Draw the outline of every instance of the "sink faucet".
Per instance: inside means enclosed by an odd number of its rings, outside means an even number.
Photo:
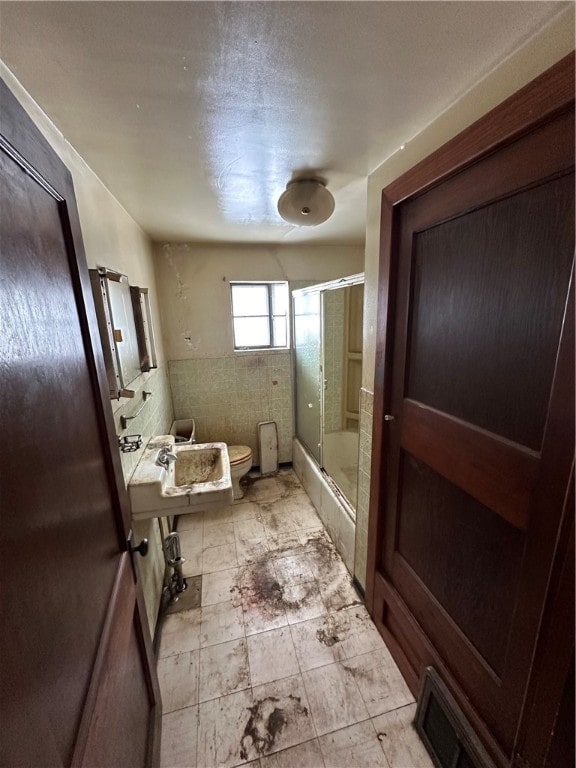
[[[167,470],[170,464],[176,461],[176,455],[170,451],[169,447],[164,447],[159,450],[158,456],[156,460],[156,464],[165,468]]]

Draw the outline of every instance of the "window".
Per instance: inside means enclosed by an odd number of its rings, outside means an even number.
[[[234,339],[234,349],[252,349],[285,348],[289,347],[288,332],[288,316],[289,294],[287,282],[236,282],[231,284],[232,308]]]

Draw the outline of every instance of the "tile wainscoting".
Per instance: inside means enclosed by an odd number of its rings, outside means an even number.
[[[241,444],[250,446],[253,452],[255,465],[259,465],[258,440],[258,422],[275,421],[278,429],[279,459],[280,463],[292,461],[293,409],[292,357],[290,351],[268,351],[264,353],[240,353],[234,356],[217,358],[200,358],[170,361],[168,371],[176,419],[194,418],[196,423],[196,435],[198,442],[214,440],[223,441],[229,444]]]
[[[153,435],[168,434],[173,418],[172,402],[166,367],[162,365],[157,369],[141,375],[130,387],[136,392],[134,398],[111,402],[117,435],[124,435],[141,434],[144,446]],[[133,522],[133,534],[136,544],[144,538],[148,539],[149,549],[147,558],[135,557],[139,576],[143,590],[150,633],[154,636],[162,592],[165,569],[160,526],[164,525],[164,535],[168,532],[167,524],[155,519]],[[120,453],[125,483],[127,484],[134,471],[143,451],[143,447],[133,453]],[[143,402],[143,391],[152,392],[140,414],[128,423],[127,428],[123,431],[120,420],[120,416],[130,416],[138,411]]]

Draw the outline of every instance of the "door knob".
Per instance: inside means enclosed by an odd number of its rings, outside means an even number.
[[[142,557],[146,557],[149,547],[147,538],[143,538],[139,545],[135,546],[131,546],[131,551],[134,553],[138,552]]]
[[[395,417],[392,415],[387,414],[385,415],[384,416],[384,421],[390,422],[395,421]]]

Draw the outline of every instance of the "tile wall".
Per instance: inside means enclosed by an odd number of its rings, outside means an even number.
[[[368,535],[368,525],[370,489],[373,405],[374,396],[372,392],[362,387],[360,393],[359,458],[358,481],[358,492],[356,516],[355,570],[354,574],[359,583],[365,588],[366,582],[366,574]]]
[[[176,419],[194,418],[196,423],[196,436],[198,441],[223,441],[229,444],[241,444],[250,446],[253,452],[255,465],[259,465],[258,444],[258,422],[275,421],[277,425],[279,446],[279,462],[288,462],[292,460],[293,412],[292,358],[290,351],[267,351],[263,353],[240,353],[229,357],[176,360],[169,361],[169,376],[174,408],[174,415]]]
[[[135,393],[134,398],[111,402],[118,436],[141,434],[144,446],[151,436],[168,433],[173,419],[171,396],[166,367],[162,364],[158,369],[141,375],[131,386]],[[133,521],[133,534],[136,544],[144,538],[149,539],[149,552],[145,558],[136,557],[138,573],[143,589],[150,634],[154,637],[164,578],[164,560],[162,550],[162,538],[160,525],[164,526],[164,536],[168,533],[167,522],[154,519],[147,521]],[[120,453],[124,478],[127,485],[142,454],[142,449],[129,453]],[[129,416],[137,412],[143,402],[143,391],[152,392],[139,416],[129,422],[127,428],[123,431],[120,419],[122,415]]]

